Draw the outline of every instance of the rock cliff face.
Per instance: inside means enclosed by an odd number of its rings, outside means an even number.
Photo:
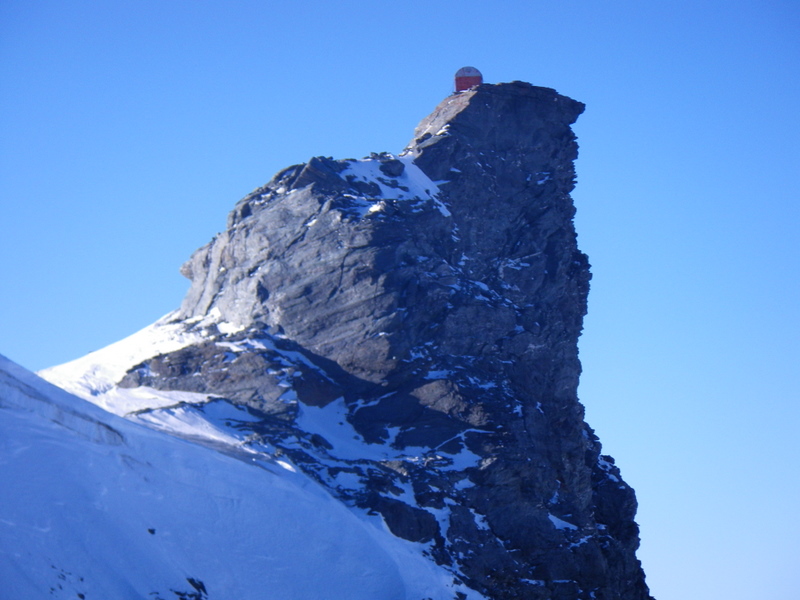
[[[208,399],[190,409],[209,419],[215,403],[228,402],[248,407],[252,420],[225,425],[247,433],[252,449],[284,455],[350,505],[380,516],[395,535],[420,544],[433,561],[446,566],[459,582],[491,599],[650,599],[635,552],[638,545],[635,497],[585,421],[576,393],[580,371],[577,348],[590,281],[588,258],[577,249],[571,197],[577,146],[570,127],[585,107],[549,89],[518,82],[482,86],[448,97],[416,129],[413,140],[400,155],[376,154],[362,160],[314,159],[287,169],[236,204],[226,230],[194,254],[181,270],[193,283],[175,321],[204,328],[203,341],[145,360],[128,371],[119,387],[200,392]],[[150,416],[176,407],[146,409]]]

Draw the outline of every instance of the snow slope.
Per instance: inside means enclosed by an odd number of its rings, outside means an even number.
[[[198,342],[207,337],[209,327],[218,328],[226,324],[216,322],[213,315],[202,320],[179,321],[175,319],[177,313],[173,312],[166,315],[151,325],[117,342],[70,362],[43,370],[39,375],[59,387],[119,415],[123,415],[138,409],[169,404],[175,401],[173,397],[162,398],[152,395],[142,398],[133,393],[129,396],[117,392],[116,384],[131,367],[160,353],[168,353]]]
[[[424,558],[418,545],[398,539],[379,525],[359,517],[308,477],[264,456],[227,444],[222,452],[157,432],[111,414],[48,383],[0,355],[0,561],[0,597],[9,599],[64,598],[106,599],[119,598],[247,599],[450,600],[461,587],[453,585],[451,575]]]

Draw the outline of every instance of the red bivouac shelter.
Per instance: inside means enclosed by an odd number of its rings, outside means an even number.
[[[455,91],[458,92],[466,90],[483,83],[483,77],[479,70],[473,67],[464,67],[459,69],[455,75]]]

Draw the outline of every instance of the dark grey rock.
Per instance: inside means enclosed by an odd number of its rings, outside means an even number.
[[[415,542],[429,542],[439,535],[439,527],[435,518],[431,513],[416,507],[411,506],[401,501],[374,493],[369,502],[365,502],[362,506],[381,514],[392,533],[399,537]]]
[[[226,230],[192,256],[181,271],[193,282],[179,313],[183,321],[212,315],[242,330],[148,361],[131,370],[120,385],[199,391],[249,408],[264,418],[250,427],[255,439],[286,455],[344,500],[381,514],[394,534],[429,546],[430,556],[488,598],[580,598],[649,600],[637,552],[636,498],[586,422],[576,394],[580,368],[577,349],[590,281],[588,258],[578,250],[573,226],[576,142],[570,127],[585,107],[552,90],[518,82],[478,87],[446,98],[416,129],[413,140],[398,157],[383,153],[362,161],[317,158],[285,170],[235,205]],[[352,427],[365,446],[362,458],[342,457],[329,433],[303,430],[302,411],[334,404],[343,408],[341,427]],[[386,459],[374,459],[375,447],[386,449]]]
[[[380,171],[389,177],[395,178],[401,176],[406,166],[400,161],[396,159],[387,159],[389,160],[382,161],[380,165]]]

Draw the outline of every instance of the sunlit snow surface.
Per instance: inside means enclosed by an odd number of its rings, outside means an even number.
[[[0,356],[0,562],[0,587],[3,598],[173,598],[185,593],[211,599],[278,599],[451,600],[458,588],[472,598],[481,597],[452,584],[452,576],[421,556],[420,545],[402,541],[352,512],[304,474],[288,470],[262,453],[258,457],[227,444],[225,453],[160,433],[117,417],[55,387]]]
[[[359,160],[351,160],[347,168],[340,174],[343,179],[353,178],[358,181],[376,184],[380,190],[380,198],[387,200],[420,200],[433,201],[438,210],[446,217],[452,214],[438,197],[440,191],[437,182],[432,181],[414,162],[411,155],[396,157],[389,155],[393,159],[399,160],[404,166],[403,173],[396,177],[389,177],[380,170],[381,161],[373,158],[367,158]],[[363,215],[382,211],[385,207],[379,199],[364,199],[365,203]]]
[[[119,390],[115,386],[130,368],[158,354],[172,352],[196,343],[207,337],[207,328],[217,325],[213,316],[188,322],[174,320],[175,313],[170,313],[155,323],[113,344],[75,360],[41,371],[40,375],[52,383],[80,397],[90,398],[92,402],[116,414],[123,415],[143,408],[164,406],[176,403],[174,397],[161,395],[155,390],[140,392],[132,390]]]

